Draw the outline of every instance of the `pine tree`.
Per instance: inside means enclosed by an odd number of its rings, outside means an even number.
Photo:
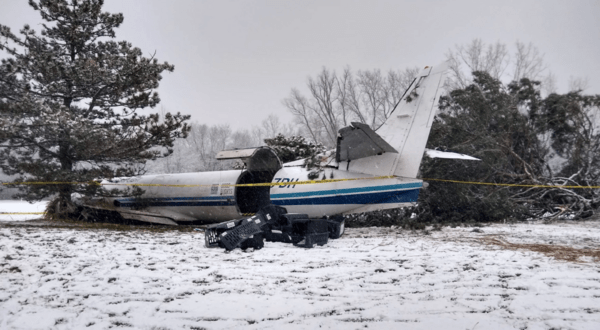
[[[469,182],[499,183],[504,186],[461,184],[431,181],[428,188],[419,197],[419,220],[436,222],[449,221],[496,221],[508,218],[520,219],[540,217],[556,218],[567,215],[572,219],[590,216],[600,204],[599,192],[594,189],[568,189],[563,186],[596,186],[600,177],[600,137],[597,120],[600,116],[600,95],[581,95],[579,91],[561,95],[554,93],[543,99],[540,92],[540,82],[524,78],[505,85],[485,72],[477,71],[473,73],[473,83],[467,87],[454,90],[440,99],[440,112],[434,122],[428,144],[430,148],[436,147],[480,157],[481,162],[435,159],[426,159],[421,166],[422,178],[439,178]],[[553,153],[565,160],[562,164],[554,162],[558,168],[551,169]],[[531,185],[547,186],[533,189]]]
[[[439,148],[480,157],[481,162],[438,159],[424,159],[420,169],[423,178],[438,178],[470,182],[483,182],[521,184],[544,184],[544,165],[547,150],[538,138],[531,122],[526,114],[532,109],[537,109],[541,100],[537,87],[540,83],[527,80],[506,86],[486,72],[475,71],[473,83],[465,88],[451,91],[450,95],[442,97],[440,101],[440,112],[434,122],[428,142],[428,148]],[[431,181],[428,188],[419,195],[419,220],[435,222],[475,222],[497,221],[511,217],[516,218],[524,218],[531,215],[522,207],[525,203],[514,197],[526,189],[487,185],[470,185]]]
[[[123,15],[101,12],[103,0],[30,0],[29,5],[40,14],[44,22],[40,35],[27,25],[20,31],[20,36],[13,34],[8,27],[0,25],[0,50],[9,55],[0,62],[0,166],[6,174],[21,176],[15,181],[46,182],[86,182],[98,179],[132,175],[147,160],[165,156],[171,152],[174,139],[186,136],[190,128],[185,122],[190,116],[169,113],[161,120],[158,114],[140,115],[142,109],[155,107],[160,101],[156,91],[164,71],[173,72],[174,66],[166,62],[160,63],[153,57],[142,57],[142,51],[126,41],[115,41],[115,30],[123,21]],[[108,194],[107,190],[95,185],[60,184],[56,185],[22,185],[20,196],[30,201],[56,195],[55,212],[64,213],[72,209],[70,195],[75,192],[87,194]]]
[[[306,165],[309,167],[314,166],[316,161],[315,157],[326,150],[321,144],[316,144],[311,142],[307,142],[305,138],[301,136],[284,137],[280,132],[275,138],[265,139],[264,141],[278,156],[283,163],[285,163],[301,159],[307,159]]]

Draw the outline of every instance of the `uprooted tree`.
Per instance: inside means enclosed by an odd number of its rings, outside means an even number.
[[[426,224],[485,222],[533,218],[556,219],[562,218],[577,219],[592,215],[600,206],[600,189],[590,187],[600,187],[600,95],[583,95],[578,91],[561,94],[553,93],[544,98],[540,95],[540,82],[524,78],[505,85],[488,73],[474,71],[472,84],[456,89],[440,99],[440,110],[433,124],[427,147],[477,156],[482,161],[423,158],[419,174],[429,185],[421,193],[417,204],[411,208],[388,210],[356,215],[349,219],[349,226],[400,225],[409,228],[425,228]]]
[[[45,20],[40,35],[27,25],[20,31],[21,36],[14,35],[8,27],[0,25],[0,50],[9,56],[0,62],[0,166],[7,175],[19,175],[15,182],[84,182],[117,176],[133,175],[146,160],[168,155],[174,139],[186,136],[189,128],[185,122],[190,116],[167,114],[161,120],[158,114],[138,115],[140,109],[156,107],[160,100],[156,91],[164,71],[173,71],[174,67],[166,62],[160,63],[153,57],[143,57],[141,50],[124,41],[114,42],[116,28],[123,22],[123,15],[101,12],[103,0],[42,0],[35,2],[31,0],[29,4]],[[20,197],[31,201],[50,196],[57,196],[49,211],[64,214],[72,210],[71,193],[78,192],[89,195],[112,193],[96,184],[21,185]]]
[[[582,188],[585,186],[598,186],[600,177],[600,134],[598,130],[600,110],[600,96],[586,96],[577,91],[562,95],[552,94],[545,98],[540,97],[539,83],[525,78],[506,86],[485,72],[473,72],[473,84],[464,88],[455,90],[440,100],[440,112],[433,125],[428,146],[473,155],[480,158],[481,162],[434,159],[426,159],[421,166],[421,177],[498,184],[504,185],[479,185],[430,181],[429,186],[421,195],[418,206],[419,220],[433,222],[495,221],[509,218],[554,217],[565,215],[575,218],[588,216],[600,205],[599,189]],[[532,187],[526,185],[551,186],[546,188]],[[566,188],[570,186],[577,186],[581,188]]]

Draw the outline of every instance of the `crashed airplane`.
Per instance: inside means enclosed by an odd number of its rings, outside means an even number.
[[[448,66],[446,62],[437,66],[424,68],[415,79],[385,123],[376,132],[367,125],[358,122],[339,130],[335,159],[323,159],[317,178],[313,180],[315,171],[306,167],[303,160],[283,164],[272,150],[267,147],[221,151],[216,159],[240,159],[246,166],[241,170],[140,176],[123,179],[113,184],[136,185],[145,190],[141,198],[118,197],[78,200],[85,216],[102,213],[133,220],[172,225],[201,221],[208,223],[215,223],[242,218],[254,214],[266,206],[272,205],[285,208],[288,213],[302,213],[311,218],[321,218],[331,216],[402,207],[416,202],[424,181],[416,178],[434,118],[440,93]],[[455,158],[452,154],[436,151],[434,157]]]

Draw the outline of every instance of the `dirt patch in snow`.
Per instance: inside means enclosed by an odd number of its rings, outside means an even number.
[[[572,262],[600,262],[600,250],[585,248],[575,248],[568,246],[544,244],[535,244],[513,243],[508,242],[500,238],[492,237],[481,238],[480,240],[483,244],[500,246],[505,249],[514,250],[527,250],[541,253],[558,260],[562,260]]]

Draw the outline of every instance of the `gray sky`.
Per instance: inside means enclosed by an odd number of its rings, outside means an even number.
[[[502,42],[514,46],[515,41],[532,42],[544,55],[545,62],[557,78],[559,92],[566,92],[570,77],[589,77],[587,93],[600,94],[600,0],[558,1],[509,0],[497,1],[334,1],[208,1],[106,0],[105,11],[124,13],[125,23],[116,31],[118,40],[128,40],[147,54],[155,52],[158,59],[175,65],[175,72],[165,74],[159,90],[163,105],[168,111],[192,114],[192,120],[209,124],[229,124],[235,129],[257,126],[270,113],[277,114],[284,122],[292,118],[281,102],[294,86],[304,91],[307,76],[315,76],[323,66],[339,70],[348,65],[354,70],[379,68],[384,71],[415,66],[435,65],[444,59],[449,48],[480,38],[485,43]],[[27,22],[39,33],[39,15],[28,6],[25,0],[0,0],[0,24],[7,25],[16,32]]]

